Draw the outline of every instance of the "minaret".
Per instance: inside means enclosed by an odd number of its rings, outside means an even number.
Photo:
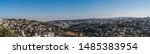
[[[150,18],[148,15],[147,18]]]

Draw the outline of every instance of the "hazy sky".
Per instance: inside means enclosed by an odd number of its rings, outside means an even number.
[[[150,14],[150,0],[0,0],[0,16],[5,17],[5,16],[14,17],[22,17],[35,19],[40,20],[49,20],[72,19],[90,18],[95,18],[112,17],[138,17],[149,16]]]

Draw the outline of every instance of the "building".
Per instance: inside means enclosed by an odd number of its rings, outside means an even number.
[[[0,24],[1,26],[3,22],[1,18],[0,20]]]

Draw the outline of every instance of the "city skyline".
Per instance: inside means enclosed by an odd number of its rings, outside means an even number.
[[[3,17],[16,17],[20,18],[22,17],[30,19],[43,20],[53,20],[70,19],[78,19],[95,18],[99,18],[116,17],[145,17],[150,15],[150,10],[149,12],[150,6],[149,8],[150,2],[149,0],[0,0],[0,16]]]

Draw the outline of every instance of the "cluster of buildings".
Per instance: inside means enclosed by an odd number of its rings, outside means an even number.
[[[84,37],[82,36],[89,37],[149,37],[150,35],[150,18],[148,17],[144,18],[119,18],[103,19],[92,19],[72,20],[56,21],[42,22],[34,20],[18,19],[6,19],[0,20],[0,25],[2,25],[10,29],[16,36],[21,37],[58,37]]]
[[[104,19],[97,21],[91,21],[88,23],[84,23],[84,22],[83,20],[83,24],[81,24],[75,25],[70,27],[69,29],[73,31],[83,32],[87,35],[84,36],[88,36],[92,37],[90,36],[103,37],[146,37],[150,36],[150,18],[148,17],[146,18],[126,18],[110,19]]]
[[[55,36],[54,33],[53,31],[52,33],[52,28],[46,26],[41,24],[41,22],[33,20],[19,19],[3,19],[3,24],[2,22],[3,26],[4,26],[10,29],[16,36],[21,37],[51,37]]]

